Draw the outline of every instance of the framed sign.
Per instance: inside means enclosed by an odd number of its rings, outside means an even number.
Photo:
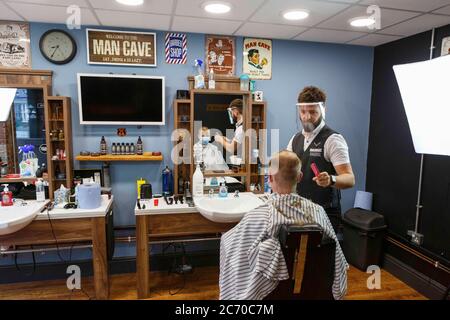
[[[29,23],[19,22],[0,21],[0,68],[31,68],[31,55],[30,38]]]
[[[206,36],[206,50],[205,54],[206,58],[206,73],[209,73],[210,68],[214,70],[214,74],[218,74],[222,75],[231,76],[235,74],[235,41],[234,37],[218,36]]]
[[[176,33],[167,33],[165,39],[165,62],[169,64],[186,64],[187,56],[187,45],[186,34]]]
[[[243,69],[243,73],[248,74],[251,79],[260,80],[267,80],[271,79],[272,65],[272,41],[265,39],[245,38],[243,43],[244,47]]]
[[[450,54],[450,36],[448,37],[447,37],[442,40],[442,44],[441,55],[442,56]]]
[[[87,51],[87,60],[89,64],[100,64],[157,67],[156,52],[156,34],[148,32],[137,32],[119,31],[92,29],[86,29]]]

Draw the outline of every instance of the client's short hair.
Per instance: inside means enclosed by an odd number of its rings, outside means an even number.
[[[298,178],[301,172],[301,167],[302,163],[298,156],[293,151],[283,150],[274,154],[269,162],[269,171],[271,175],[273,175],[278,184],[287,187],[292,187],[296,185],[298,181]]]

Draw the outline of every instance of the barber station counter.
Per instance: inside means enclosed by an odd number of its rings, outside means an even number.
[[[42,205],[34,220],[28,225],[19,231],[9,234],[0,236],[0,246],[8,248],[11,247],[18,249],[23,246],[40,246],[44,247],[57,245],[61,247],[65,244],[70,246],[89,243],[92,245],[92,254],[95,292],[97,299],[107,299],[109,295],[108,257],[107,240],[107,228],[112,228],[112,211],[113,197],[110,198],[106,195],[102,195],[101,207],[94,209],[71,209],[57,208],[47,211],[46,209],[42,210],[48,202]],[[31,203],[34,201],[25,201]]]
[[[112,206],[113,202],[113,195],[109,200],[107,195],[102,195],[101,206],[97,208],[93,209],[65,209],[62,207],[55,206],[52,210],[48,211],[43,211],[37,215],[36,220],[43,220],[48,219],[48,215],[52,219],[68,219],[89,218],[93,218],[104,217],[107,213],[111,211]]]
[[[137,256],[136,261],[138,298],[148,298],[150,295],[150,282],[149,276],[150,272],[149,247],[151,241],[184,239],[216,236],[231,229],[237,223],[219,223],[213,222],[203,217],[195,207],[190,207],[185,203],[168,205],[163,198],[158,198],[158,206],[154,206],[154,199],[140,201],[141,209],[135,207],[136,225],[136,234]],[[141,208],[145,203],[145,209]]]

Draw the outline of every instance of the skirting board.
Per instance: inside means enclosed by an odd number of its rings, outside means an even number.
[[[92,276],[93,272],[92,267],[92,260],[85,260],[81,261],[73,261],[66,263],[61,262],[53,263],[38,263],[33,273],[33,264],[19,265],[20,271],[13,265],[4,266],[0,267],[0,284],[23,282],[61,279],[65,279],[69,276],[66,272],[68,265],[75,265],[79,266],[83,277]],[[186,263],[190,264],[194,267],[215,266],[219,266],[219,253],[215,250],[205,250],[186,254]],[[116,258],[109,262],[109,270],[110,274],[132,273],[136,272],[136,261],[135,257],[128,257],[126,258]],[[177,257],[177,263],[181,263],[181,256],[173,254],[156,254],[151,256],[150,260],[151,266],[151,270],[156,271],[169,270]]]
[[[401,280],[414,289],[425,296],[430,299],[437,300],[442,300],[447,288],[444,287],[444,286],[423,274],[417,271],[408,265],[388,254],[384,255],[383,269],[384,269],[396,277]],[[447,299],[450,299],[448,296]]]

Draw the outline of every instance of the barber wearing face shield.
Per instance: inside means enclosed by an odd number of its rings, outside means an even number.
[[[229,152],[234,154],[237,150],[238,146],[242,143],[244,137],[243,122],[243,103],[242,99],[234,99],[230,104],[227,110],[229,115],[230,121],[235,124],[235,128],[234,135],[233,139],[227,139],[227,138],[217,134],[215,135],[214,140],[219,143]]]
[[[303,175],[302,182],[297,185],[297,191],[300,196],[307,198],[324,207],[336,232],[338,233],[341,219],[340,190],[354,187],[355,180],[350,161],[347,144],[343,136],[326,125],[325,120],[325,106],[326,96],[324,92],[316,87],[311,86],[303,88],[298,97],[297,109],[299,118],[302,124],[303,130],[292,137],[288,144],[287,149],[296,153],[302,162],[302,171]],[[320,174],[316,177],[311,167],[314,162]]]

